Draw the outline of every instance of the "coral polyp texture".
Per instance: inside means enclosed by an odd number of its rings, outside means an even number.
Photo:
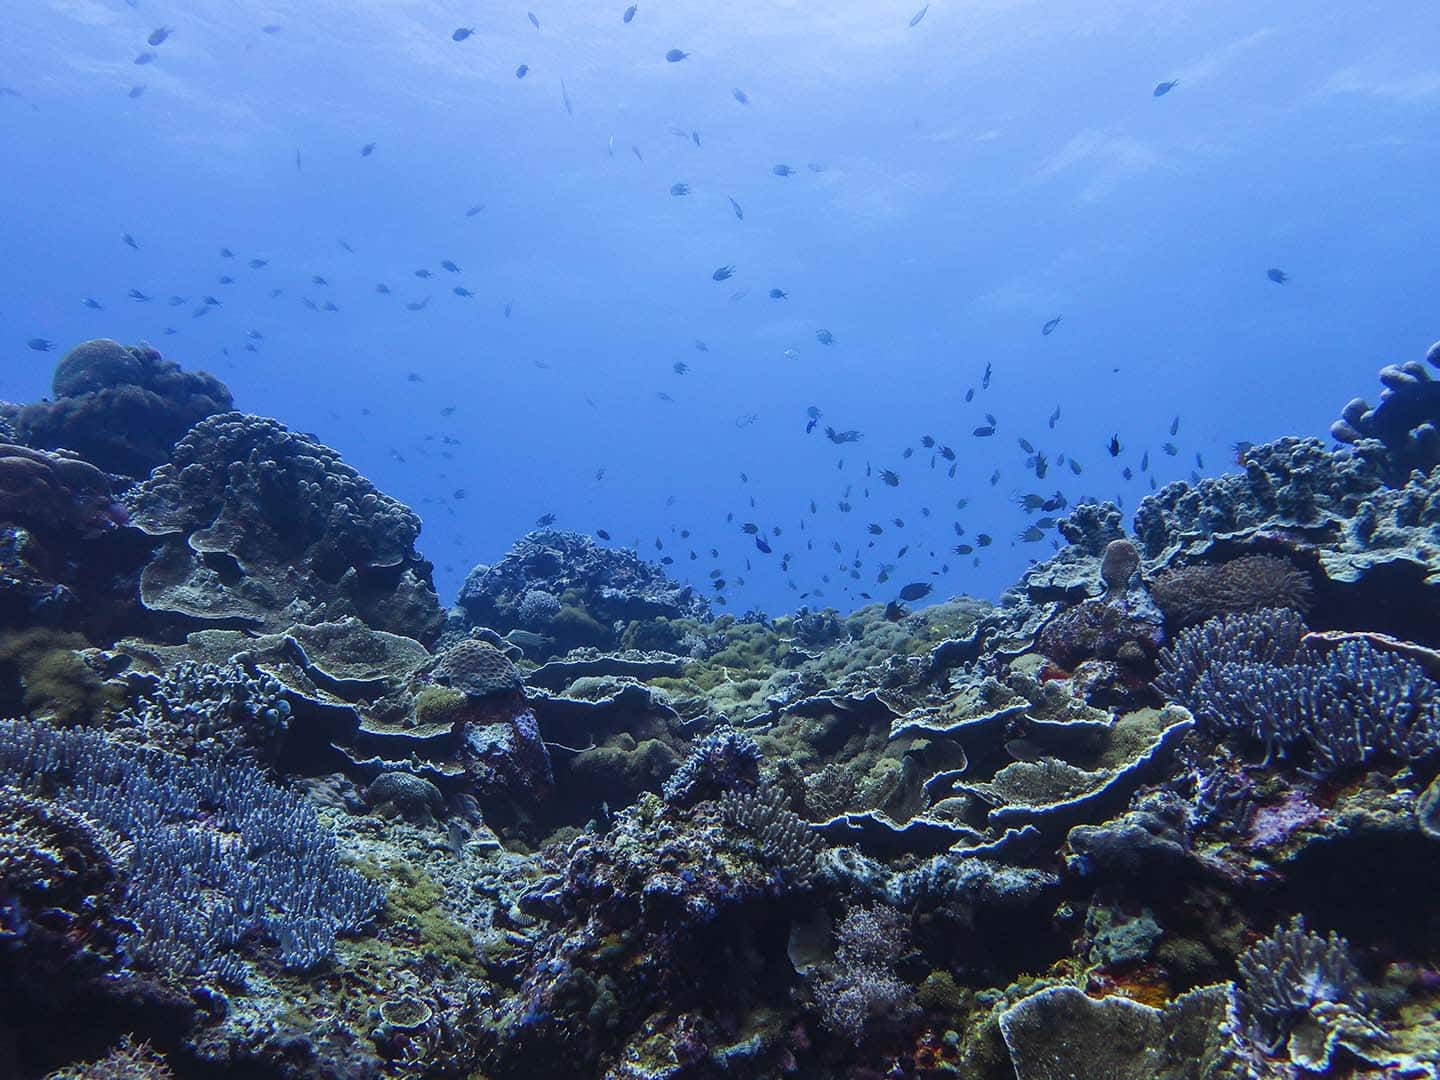
[[[1430,379],[1402,369],[1377,408],[1347,409],[1346,446],[1293,437],[1243,449],[1240,471],[1160,488],[1127,519],[1116,503],[1082,503],[1055,521],[1067,544],[1031,566],[998,604],[975,599],[714,616],[705,598],[637,554],[545,527],[467,578],[454,611],[442,613],[419,542],[421,520],[317,441],[271,419],[226,411],[190,418],[222,398],[144,349],[91,341],[61,363],[54,404],[94,412],[98,441],[0,447],[0,1071],[27,1080],[63,1076],[650,1080],[937,1080],[1412,1080],[1440,1075],[1440,965],[1432,900],[1440,889],[1440,472],[1427,472]],[[111,458],[135,400],[188,427]],[[21,435],[65,414],[0,408]]]

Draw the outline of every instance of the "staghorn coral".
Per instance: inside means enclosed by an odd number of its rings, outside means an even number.
[[[1216,734],[1250,739],[1265,748],[1268,759],[1281,752],[1297,752],[1321,772],[1334,772],[1375,761],[1407,762],[1440,753],[1440,689],[1419,664],[1393,652],[1383,652],[1365,640],[1346,641],[1330,651],[1302,644],[1305,627],[1299,615],[1283,609],[1219,617],[1184,632],[1160,657],[1156,688],[1182,703]]]
[[[163,976],[180,979],[203,975],[225,956],[257,938],[270,942],[284,967],[305,970],[323,962],[331,955],[337,933],[356,930],[372,917],[384,901],[383,890],[340,865],[334,839],[319,823],[310,805],[269,782],[253,767],[190,762],[157,751],[120,744],[95,733],[14,720],[0,722],[0,782],[35,797],[41,795],[85,816],[129,842],[132,851],[124,872],[124,912],[136,924],[125,945],[137,964]]]
[[[1163,570],[1148,584],[1150,594],[1172,628],[1180,629],[1219,615],[1270,608],[1286,608],[1305,613],[1313,603],[1313,590],[1308,576],[1285,559],[1268,555],[1249,555],[1218,564],[1196,564]]]
[[[1361,989],[1362,977],[1350,958],[1348,943],[1333,931],[1325,937],[1305,929],[1302,917],[1297,915],[1237,957],[1239,979],[1236,991],[1237,1016],[1244,1034],[1273,1053],[1301,1022],[1313,1017],[1319,1004],[1343,1005],[1364,1017],[1371,1012]]]
[[[316,623],[356,615],[370,626],[429,642],[437,638],[444,619],[431,581],[431,567],[414,549],[421,521],[410,509],[375,489],[332,449],[273,420],[228,411],[202,420],[176,446],[170,461],[126,495],[134,525],[161,543],[141,574],[141,599],[154,612],[191,623],[245,626],[275,632],[297,622]]]
[[[763,786],[752,790],[727,789],[720,797],[721,814],[725,821],[753,838],[766,862],[780,870],[785,880],[797,886],[806,886],[813,877],[823,842],[804,819],[789,808],[787,797],[782,789],[772,786]]]
[[[143,477],[168,458],[176,443],[201,419],[233,408],[232,395],[220,380],[204,372],[186,372],[148,345],[126,347],[107,339],[95,339],[76,346],[58,363],[52,382],[53,400],[26,406],[20,413],[16,425],[21,439],[30,446],[49,449],[69,448],[104,470],[130,477]]]

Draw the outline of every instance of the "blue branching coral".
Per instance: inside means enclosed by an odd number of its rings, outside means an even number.
[[[1181,633],[1160,658],[1156,687],[1191,710],[1214,734],[1252,740],[1265,748],[1268,757],[1298,754],[1318,772],[1331,773],[1378,760],[1407,762],[1440,753],[1440,688],[1415,661],[1377,649],[1367,641],[1348,641],[1327,652],[1302,643],[1306,625],[1294,611],[1271,609],[1216,618]]]
[[[1248,1038],[1273,1051],[1317,1004],[1328,1003],[1345,1006],[1362,1016],[1369,1012],[1361,987],[1361,975],[1349,956],[1347,942],[1333,931],[1326,937],[1305,929],[1302,917],[1296,915],[1287,926],[1283,924],[1238,957],[1239,978],[1236,990],[1237,1014]]]
[[[284,967],[304,970],[323,962],[332,954],[337,933],[358,930],[384,903],[384,889],[341,865],[333,836],[320,824],[310,804],[268,781],[256,768],[186,760],[157,751],[121,745],[96,733],[16,720],[0,721],[0,783],[52,800],[130,842],[123,913],[137,926],[125,944],[138,965],[178,975],[211,975],[230,983],[237,977],[233,954],[247,938],[271,941]]]

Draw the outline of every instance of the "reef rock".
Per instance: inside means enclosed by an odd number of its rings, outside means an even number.
[[[176,446],[173,459],[127,496],[135,526],[163,541],[141,575],[141,598],[148,609],[188,625],[236,626],[275,632],[297,622],[320,622],[355,615],[371,626],[431,643],[444,622],[431,578],[432,566],[414,550],[421,522],[406,506],[376,490],[332,449],[273,420],[231,412],[203,420]]]
[[[127,347],[108,339],[95,339],[76,346],[58,364],[52,382],[53,400],[24,406],[16,423],[20,438],[30,446],[49,449],[67,447],[106,471],[141,478],[168,459],[176,443],[202,418],[232,409],[232,395],[222,382],[205,372],[184,372],[178,364],[146,345]]]
[[[631,623],[664,619],[708,619],[709,603],[690,586],[672,580],[658,565],[642,560],[632,551],[600,547],[589,537],[571,532],[545,529],[530,533],[515,544],[505,557],[493,566],[479,565],[469,573],[457,600],[469,625],[490,627],[502,633],[521,630],[547,637],[551,644],[542,655],[560,655],[577,646],[587,645],[610,651],[620,645],[622,634]]]

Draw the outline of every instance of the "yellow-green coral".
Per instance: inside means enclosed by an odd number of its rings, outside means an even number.
[[[77,653],[89,644],[82,636],[43,628],[32,628],[0,636],[0,670],[10,674],[20,685],[22,708],[27,714],[63,725],[86,723],[104,709],[122,704],[122,695],[117,688],[107,687]]]
[[[386,864],[385,871],[379,878],[388,885],[386,915],[395,922],[408,925],[415,931],[419,946],[440,961],[473,968],[480,967],[471,933],[446,916],[443,904],[443,894],[437,883],[422,870],[403,860],[395,859]]]
[[[416,722],[421,725],[446,723],[466,701],[466,696],[461,692],[447,687],[429,686],[419,691],[415,697],[414,709]]]

